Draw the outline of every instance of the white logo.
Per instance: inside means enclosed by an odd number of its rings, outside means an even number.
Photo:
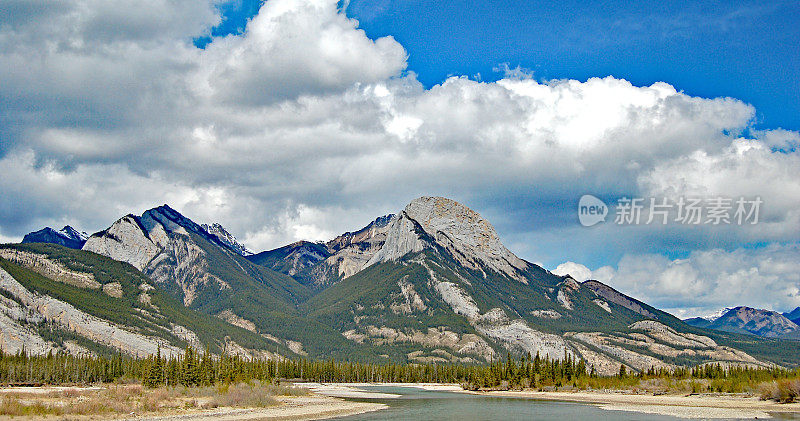
[[[603,201],[596,197],[588,194],[581,196],[578,207],[578,215],[581,225],[588,227],[604,221],[608,212],[608,207]]]

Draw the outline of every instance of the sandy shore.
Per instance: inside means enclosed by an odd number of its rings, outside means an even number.
[[[792,413],[800,415],[800,403],[782,404],[770,401],[762,401],[755,397],[747,397],[704,395],[693,395],[689,396],[681,395],[640,395],[629,393],[597,392],[548,392],[526,391],[494,391],[490,392],[467,392],[489,396],[549,400],[582,402],[595,404],[603,409],[638,412],[643,413],[669,415],[684,418],[702,418],[706,419],[735,418],[772,418],[770,414],[787,413]]]
[[[203,421],[220,420],[224,421],[243,420],[289,420],[294,421],[315,420],[346,416],[385,409],[388,405],[372,402],[354,402],[336,397],[319,394],[313,394],[302,396],[272,396],[281,404],[273,406],[260,408],[240,408],[222,407],[204,410],[195,409],[185,410],[179,409],[171,413],[158,414],[102,415],[50,415],[45,417],[0,415],[0,420],[27,420],[40,419],[59,420],[63,419],[76,420],[98,420],[105,419],[139,421]],[[75,393],[72,399],[82,400],[87,396],[92,396],[106,388],[98,386],[88,387],[68,387],[46,386],[44,387],[0,387],[0,398],[13,395],[22,401],[30,403],[35,402],[51,403],[64,400],[60,393]],[[336,390],[336,385],[331,385],[330,390]],[[340,389],[350,389],[344,386]]]
[[[252,409],[241,409],[223,408],[177,415],[169,415],[153,417],[142,417],[128,418],[128,420],[145,421],[205,421],[218,420],[223,421],[246,420],[302,421],[315,420],[359,414],[383,409],[388,407],[384,404],[346,401],[342,399],[326,396],[310,395],[312,396],[280,397],[275,398],[282,402],[280,406]]]
[[[334,397],[345,398],[372,399],[393,399],[398,398],[402,395],[397,394],[377,392],[363,389],[364,387],[375,386],[409,387],[433,391],[457,391],[459,392],[463,390],[459,385],[455,384],[427,383],[320,383],[306,382],[304,383],[295,383],[296,386],[306,388],[317,394]]]

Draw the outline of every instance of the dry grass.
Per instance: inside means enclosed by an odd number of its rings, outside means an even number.
[[[221,407],[255,408],[280,404],[273,396],[294,396],[308,394],[306,389],[282,386],[252,381],[253,382],[209,387],[165,387],[153,389],[147,389],[138,384],[119,384],[107,385],[99,390],[70,389],[43,393],[29,393],[23,392],[5,393],[0,402],[0,416],[26,416],[30,417],[84,415],[145,414],[171,413]]]
[[[795,402],[800,394],[800,379],[786,379],[762,384],[760,388],[761,393],[760,394],[762,400],[774,400],[783,403],[790,403]]]

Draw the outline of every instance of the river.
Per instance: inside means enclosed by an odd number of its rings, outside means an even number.
[[[385,403],[390,407],[385,410],[340,418],[336,420],[347,421],[364,421],[369,420],[398,421],[419,420],[446,421],[542,420],[567,421],[575,420],[622,421],[647,420],[686,420],[671,416],[612,410],[605,410],[591,404],[581,403],[481,396],[447,391],[433,391],[410,387],[386,386],[363,386],[358,389],[373,392],[397,394],[402,396],[392,399],[371,399],[367,401]]]

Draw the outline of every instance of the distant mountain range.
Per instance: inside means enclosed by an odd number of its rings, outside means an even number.
[[[800,364],[799,343],[695,327],[597,281],[578,282],[569,276],[558,276],[518,257],[504,246],[492,225],[479,214],[456,201],[439,197],[420,197],[395,214],[379,217],[362,229],[342,234],[327,242],[299,242],[253,255],[219,224],[200,225],[166,205],[135,215],[126,215],[84,241],[79,250],[70,250],[59,235],[25,237],[30,241],[45,244],[0,245],[0,348],[12,351],[27,343],[26,350],[39,353],[56,348],[74,352],[101,352],[107,348],[140,355],[151,353],[156,343],[177,353],[186,344],[248,355],[280,355],[365,361],[450,362],[480,363],[494,360],[508,353],[581,358],[603,375],[616,373],[622,363],[632,371],[715,362],[753,365]],[[73,318],[58,318],[42,302],[73,308]],[[92,320],[87,326],[70,320]]]
[[[740,306],[739,307],[727,308],[718,314],[708,317],[697,317],[684,320],[687,324],[698,327],[736,333],[751,334],[771,338],[800,338],[800,327],[797,323],[800,319],[796,317],[800,312],[800,307],[791,312],[783,314],[773,311]]]
[[[384,245],[390,222],[395,215],[386,215],[377,219],[358,231],[345,233],[325,243],[314,243],[306,241],[297,242],[283,247],[249,256],[249,260],[255,263],[286,274],[291,276],[299,282],[314,289],[324,288],[354,274],[363,268],[377,251]]]
[[[24,236],[22,243],[49,243],[61,245],[68,248],[77,249],[81,249],[89,236],[85,233],[81,233],[68,225],[57,231],[49,227],[44,228],[38,231],[30,233]]]
[[[783,313],[783,316],[789,319],[795,323],[799,325],[800,325],[800,307],[798,307],[791,311],[792,312],[787,312]]]

